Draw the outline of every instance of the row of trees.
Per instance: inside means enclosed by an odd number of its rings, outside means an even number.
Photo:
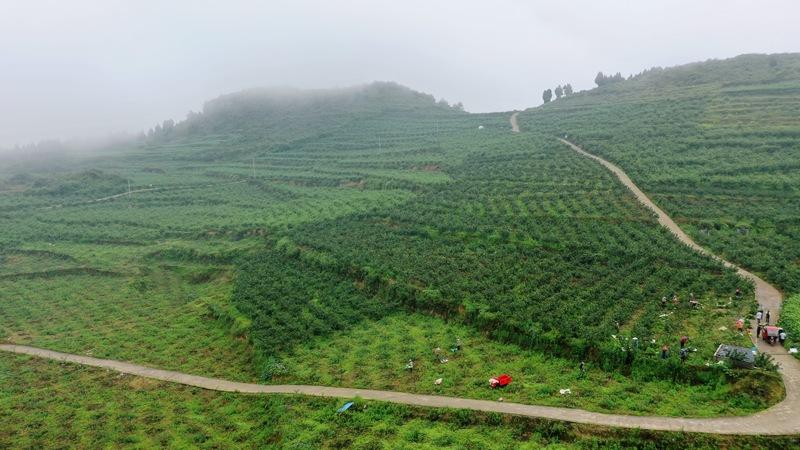
[[[554,93],[557,100],[564,96],[573,95],[573,89],[570,83],[566,83],[563,87],[560,85],[555,88],[555,90],[547,89],[543,92],[543,99],[546,104],[551,101]]]
[[[573,90],[572,85],[568,83],[562,86],[560,85],[553,89],[549,88],[543,91],[542,96],[544,103],[548,103],[552,100],[554,95],[557,100],[564,96],[573,95]],[[598,87],[626,80],[619,71],[618,73],[611,75],[607,75],[600,71],[596,76],[594,80]]]
[[[598,87],[623,81],[626,79],[622,76],[620,71],[613,75],[605,75],[601,70],[596,76],[594,80]]]
[[[165,139],[169,137],[172,133],[176,126],[175,120],[169,119],[164,121],[163,120],[163,124],[156,124],[154,128],[149,129],[147,133],[140,134],[139,139],[149,141],[155,141],[161,139]],[[194,117],[197,113],[190,112],[188,117]]]

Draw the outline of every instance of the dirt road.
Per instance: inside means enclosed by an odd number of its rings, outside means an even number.
[[[108,369],[137,376],[218,391],[252,394],[296,394],[349,399],[358,398],[427,407],[443,407],[502,413],[608,426],[662,430],[702,432],[725,434],[789,434],[800,433],[800,424],[795,413],[796,402],[785,401],[766,411],[752,416],[728,418],[690,419],[663,417],[633,416],[597,413],[577,409],[496,402],[492,401],[388,391],[301,385],[266,385],[236,382],[152,368],[124,362],[63,353],[25,346],[2,344],[0,350],[4,351]]]

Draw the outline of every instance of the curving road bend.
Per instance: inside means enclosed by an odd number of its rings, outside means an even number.
[[[779,365],[786,389],[786,399],[766,410],[749,416],[707,418],[689,418],[608,414],[568,408],[508,403],[463,398],[362,389],[299,385],[268,385],[236,382],[152,368],[125,362],[64,353],[22,345],[0,344],[0,351],[8,352],[108,369],[137,376],[212,390],[253,394],[294,394],[343,398],[358,398],[418,406],[456,408],[542,418],[595,425],[665,431],[678,431],[741,435],[783,435],[800,434],[800,396],[797,389],[800,378],[800,363],[781,347],[758,342],[759,349],[774,356]],[[758,277],[712,254],[698,245],[681,230],[674,221],[648,198],[619,167],[599,157],[589,153],[572,143],[562,139],[573,150],[602,164],[612,172],[633,192],[637,199],[657,214],[659,223],[669,229],[685,244],[738,270],[739,274],[754,281],[756,285],[756,299],[777,316],[782,299],[779,291]],[[511,118],[512,127],[518,132],[515,113]]]
[[[699,245],[680,228],[665,212],[652,202],[648,196],[641,191],[624,171],[614,164],[596,155],[587,152],[575,144],[564,139],[558,139],[577,153],[597,161],[618,177],[621,183],[631,190],[637,200],[655,213],[660,224],[674,234],[677,239],[699,253],[706,255],[720,262],[725,266],[736,270],[740,276],[753,282],[755,287],[755,297],[758,303],[766,310],[770,311],[775,323],[778,323],[783,298],[781,292],[766,281],[754,274],[716,255]],[[768,411],[783,406],[789,405],[791,410],[800,415],[800,393],[798,388],[800,383],[800,362],[795,358],[782,346],[778,345],[773,346],[757,338],[754,341],[760,352],[771,354],[779,366],[784,382],[786,393],[786,399]],[[800,417],[795,419],[800,425]]]

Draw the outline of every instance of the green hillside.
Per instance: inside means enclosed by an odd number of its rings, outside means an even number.
[[[631,79],[574,95],[525,112],[519,116],[522,128],[552,135],[567,135],[588,149],[620,165],[654,201],[676,219],[693,238],[728,259],[754,270],[789,293],[800,291],[800,161],[800,54],[746,55],[726,60],[690,64],[674,68],[650,70]]]

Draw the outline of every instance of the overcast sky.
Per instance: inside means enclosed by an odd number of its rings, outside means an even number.
[[[256,86],[332,87],[381,80],[392,80],[451,101],[462,101],[470,112],[508,110],[540,104],[542,90],[569,81],[577,89],[591,88],[596,71],[631,73],[653,66],[665,66],[754,52],[765,53],[800,51],[800,1],[786,1],[542,1],[393,0],[389,1],[239,1],[0,0],[0,147],[43,139],[100,135],[120,131],[139,131],[167,118],[182,119],[189,110],[200,110],[204,101],[225,93]]]

